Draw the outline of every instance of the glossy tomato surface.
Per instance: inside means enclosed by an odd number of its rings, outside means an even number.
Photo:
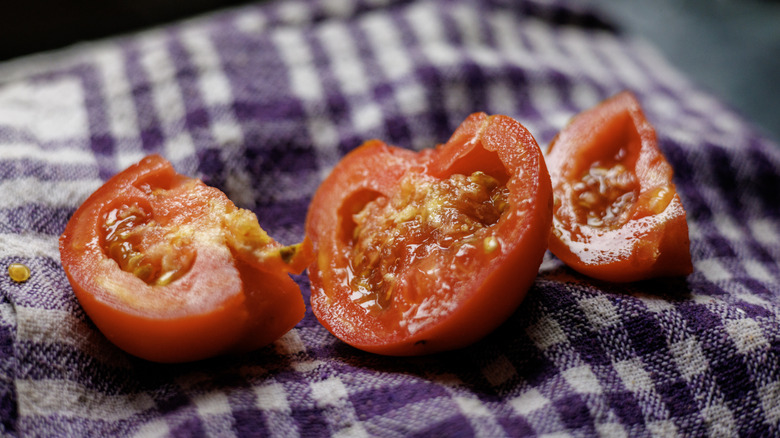
[[[387,355],[419,355],[467,346],[491,332],[515,311],[536,276],[547,245],[551,220],[552,195],[548,172],[537,142],[523,126],[509,117],[477,113],[468,117],[444,145],[417,153],[372,140],[342,158],[317,191],[310,206],[305,228],[315,247],[316,261],[308,268],[312,287],[311,305],[316,316],[329,331],[347,343],[364,350]]]
[[[262,231],[253,212],[237,208],[220,190],[204,185],[201,181],[178,174],[166,160],[153,154],[110,179],[84,202],[71,218],[60,239],[61,261],[77,298],[87,314],[108,339],[129,353],[148,360],[163,362],[193,361],[224,353],[247,351],[269,344],[293,327],[303,316],[305,308],[299,288],[287,273],[300,273],[311,260],[309,242],[284,248]]]
[[[574,117],[552,143],[546,157],[555,196],[553,231],[550,241],[550,251],[572,268],[594,278],[616,282],[629,282],[657,277],[686,275],[692,271],[686,213],[672,180],[673,171],[658,146],[655,130],[647,120],[636,98],[630,92],[623,92]]]

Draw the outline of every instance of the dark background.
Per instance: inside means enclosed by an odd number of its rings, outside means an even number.
[[[12,0],[2,2],[0,9],[0,60],[7,59],[41,51],[63,47],[79,41],[91,40],[113,35],[125,33],[220,8],[248,2],[240,0]]]
[[[738,110],[746,118],[759,126],[777,143],[780,139],[780,0],[591,0],[591,2],[626,30],[649,40],[665,55],[668,60],[695,83]]]
[[[599,9],[627,32],[646,38],[656,45],[673,64],[697,84],[734,107],[747,118],[762,128],[767,135],[777,141],[780,137],[780,1],[762,0],[588,0],[591,5]],[[77,42],[125,33],[213,10],[247,2],[242,0],[29,0],[6,2],[0,8],[0,61],[66,46]]]

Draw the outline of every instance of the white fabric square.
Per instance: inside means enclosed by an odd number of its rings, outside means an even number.
[[[670,344],[669,348],[679,371],[684,379],[688,381],[692,380],[696,376],[703,374],[709,369],[709,363],[702,351],[698,341],[695,337],[691,336],[680,341]]]
[[[597,295],[593,297],[581,300],[578,303],[593,327],[598,330],[618,324],[620,322],[620,318],[614,307],[608,298],[603,295]]]
[[[274,345],[278,353],[285,355],[291,355],[305,352],[306,350],[304,343],[298,333],[298,329],[292,329],[274,342]]]
[[[713,400],[709,405],[704,407],[702,410],[703,417],[707,420],[709,427],[709,432],[710,436],[716,436],[720,437],[733,436],[737,435],[737,430],[732,412],[723,404],[721,400]]]
[[[733,320],[725,322],[725,328],[740,353],[747,354],[756,350],[768,347],[769,345],[766,339],[763,335],[761,328],[758,322],[749,318]]]
[[[694,272],[698,272],[705,276],[706,279],[712,282],[717,282],[731,279],[732,277],[731,270],[724,268],[718,259],[703,259],[701,260],[694,260]]]
[[[649,422],[647,426],[653,436],[660,437],[670,437],[679,436],[678,430],[675,424],[671,421],[666,420],[664,421],[657,421]]]
[[[749,276],[758,280],[763,281],[768,283],[774,281],[774,277],[765,264],[758,260],[744,260],[742,263],[745,269]]]
[[[527,333],[539,349],[545,350],[556,344],[567,342],[567,338],[560,326],[555,320],[550,317],[545,316],[534,325],[527,328]]]
[[[577,392],[581,394],[602,394],[602,389],[597,377],[588,365],[582,365],[565,370],[562,374],[567,383]]]
[[[536,389],[530,389],[519,396],[509,401],[510,406],[519,414],[523,416],[526,416],[533,412],[543,408],[550,404],[550,400],[547,398]]]
[[[780,421],[780,404],[778,404],[778,400],[780,400],[780,384],[779,380],[774,382],[771,382],[758,388],[758,392],[767,421],[771,424],[777,425]]]
[[[762,218],[754,218],[748,224],[754,237],[759,241],[769,246],[777,247],[780,246],[780,229],[779,231],[776,224],[773,220]]]
[[[276,383],[271,383],[264,385],[255,387],[254,391],[257,398],[256,405],[260,410],[266,410],[288,412],[290,409],[289,403],[286,392],[282,384]]]
[[[295,0],[281,2],[278,9],[277,9],[279,17],[288,24],[301,24],[311,20],[311,15],[310,10],[303,2]]]
[[[629,390],[635,393],[649,391],[653,391],[653,383],[651,377],[644,368],[640,358],[635,358],[614,363],[615,368],[624,384]]]
[[[629,436],[622,424],[616,423],[605,423],[603,424],[596,424],[596,429],[599,436],[613,438],[621,438]]]
[[[267,29],[267,19],[265,15],[259,13],[245,12],[237,16],[234,21],[236,28],[242,32],[249,34],[259,33]]]
[[[328,23],[320,28],[318,34],[324,48],[328,54],[332,71],[338,81],[341,91],[347,96],[365,93],[369,88],[367,77],[360,61],[354,42],[349,33],[349,29],[345,25],[338,23]]]
[[[316,401],[319,406],[323,407],[330,406],[334,406],[339,404],[349,396],[346,388],[339,378],[333,377],[320,381],[311,383],[312,396]]]
[[[462,412],[469,417],[490,417],[491,413],[479,399],[471,397],[461,397],[457,396],[453,399]]]
[[[49,82],[38,82],[34,86],[24,83],[15,84],[10,86],[0,87],[0,125],[6,125],[28,131],[42,142],[84,139],[89,138],[89,128],[86,110],[84,103],[85,96],[81,83],[77,78],[67,77]]]
[[[148,393],[123,394],[111,395],[72,381],[51,379],[39,380],[25,379],[15,381],[17,395],[19,399],[18,411],[20,417],[29,417],[59,415],[95,420],[114,421],[123,420],[153,408],[156,404]]]
[[[651,295],[639,294],[635,296],[646,305],[648,310],[655,313],[662,313],[662,312],[675,309],[675,305],[666,299],[657,296]]]
[[[401,42],[401,36],[395,23],[385,15],[375,14],[367,17],[361,24],[368,41],[372,45],[372,50],[385,76],[391,80],[397,80],[409,74],[412,70],[412,64]]]
[[[314,65],[313,56],[308,44],[304,38],[302,32],[293,29],[285,28],[272,34],[273,41],[276,45],[281,56],[289,68],[290,80],[292,91],[295,95],[305,101],[320,100],[323,95],[322,87],[317,70]]]
[[[121,138],[130,138],[134,139],[139,137],[138,124],[135,105],[131,97],[132,90],[126,74],[126,65],[121,52],[117,47],[108,45],[96,53],[95,61],[104,87],[102,91],[106,99],[107,110],[111,133],[115,136]]]
[[[193,402],[196,407],[198,412],[201,416],[212,415],[218,415],[230,413],[231,411],[230,405],[227,396],[222,392],[210,392],[208,393],[198,394],[192,397]]]

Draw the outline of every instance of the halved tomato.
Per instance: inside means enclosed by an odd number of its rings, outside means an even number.
[[[192,361],[224,353],[248,351],[269,344],[293,327],[303,316],[305,308],[299,288],[288,274],[301,272],[312,259],[309,241],[293,246],[282,246],[264,232],[252,212],[238,208],[219,190],[177,173],[168,162],[153,154],[110,179],[84,202],[71,218],[59,241],[62,264],[77,297],[86,313],[109,340],[129,353],[151,361],[168,362]]]
[[[316,260],[309,268],[312,291],[311,302],[315,315],[328,330],[343,341],[365,351],[391,355],[419,355],[467,346],[491,332],[516,310],[536,276],[545,251],[551,224],[552,190],[542,154],[532,135],[519,123],[510,118],[477,113],[468,117],[444,145],[417,153],[372,140],[348,154],[337,165],[315,193],[307,216],[306,231],[316,250]]]
[[[659,149],[655,131],[647,120],[636,98],[630,92],[623,92],[576,116],[554,139],[546,156],[555,195],[552,236],[550,240],[550,251],[573,269],[594,278],[616,282],[636,281],[654,277],[686,275],[692,271],[686,213],[672,180],[673,170]]]

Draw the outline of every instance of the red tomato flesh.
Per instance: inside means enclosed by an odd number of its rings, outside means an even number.
[[[572,268],[594,278],[616,282],[638,281],[655,277],[685,275],[692,271],[686,214],[672,179],[673,171],[658,147],[655,130],[646,119],[636,98],[628,92],[624,92],[577,116],[563,129],[552,143],[546,157],[555,196],[553,231],[550,241],[550,251]]]
[[[537,273],[546,248],[551,220],[552,193],[548,174],[538,144],[523,126],[506,116],[471,115],[444,145],[418,153],[391,146],[377,140],[369,141],[343,158],[316,192],[307,215],[306,230],[315,247],[317,259],[309,268],[314,313],[326,328],[345,342],[363,350],[390,355],[416,355],[459,348],[475,342],[500,325],[520,304]]]
[[[219,190],[177,173],[165,159],[153,155],[113,177],[85,201],[72,217],[60,239],[62,264],[78,299],[87,314],[108,339],[127,352],[145,359],[161,362],[179,362],[197,360],[224,353],[248,351],[269,344],[293,327],[302,318],[305,309],[299,288],[288,274],[301,272],[312,258],[309,242],[285,248],[262,231],[253,212],[238,208]]]

